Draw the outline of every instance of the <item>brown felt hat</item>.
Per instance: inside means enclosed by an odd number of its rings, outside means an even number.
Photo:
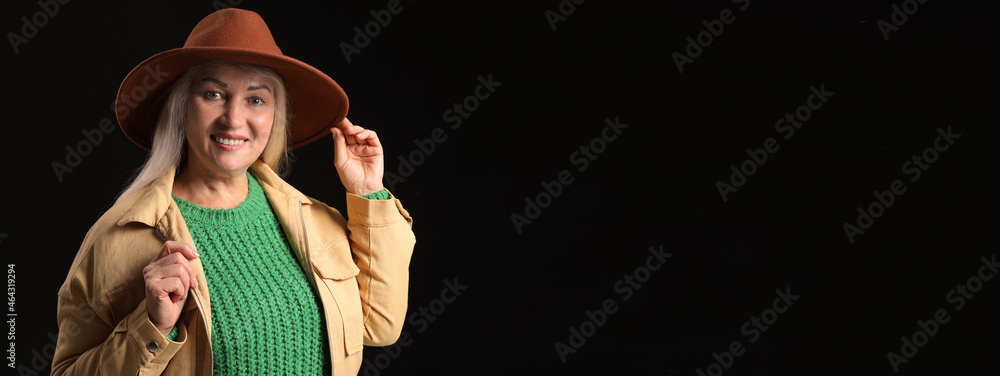
[[[290,127],[289,148],[297,148],[328,134],[331,128],[344,120],[348,110],[348,99],[341,87],[330,77],[312,66],[283,54],[276,44],[264,20],[256,12],[230,8],[211,13],[196,25],[182,47],[159,53],[143,61],[128,74],[120,86],[116,99],[115,111],[120,126],[129,139],[144,149],[150,149],[153,131],[164,102],[167,90],[175,79],[191,67],[213,60],[239,61],[269,67],[282,77],[288,92]]]

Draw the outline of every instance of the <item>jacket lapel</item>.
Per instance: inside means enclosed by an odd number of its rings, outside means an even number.
[[[160,177],[151,183],[147,188],[136,193],[142,195],[118,222],[119,226],[135,222],[142,223],[154,229],[163,241],[172,240],[196,246],[178,208],[172,197],[172,189],[175,173],[175,168],[171,168]],[[191,310],[199,309],[203,315],[208,336],[211,337],[211,311],[208,286],[201,260],[197,258],[189,261],[199,282],[199,287],[190,289],[196,300],[188,299],[184,309],[185,313]]]
[[[276,216],[281,224],[284,232],[303,270],[314,287],[316,286],[315,276],[309,262],[308,247],[308,236],[310,231],[306,228],[306,224],[310,223],[308,210],[304,206],[313,204],[310,199],[280,178],[268,165],[258,160],[252,165],[251,170],[257,178]]]

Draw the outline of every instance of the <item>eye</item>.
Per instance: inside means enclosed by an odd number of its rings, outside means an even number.
[[[259,97],[253,97],[249,99],[249,103],[252,105],[257,106],[263,105],[265,103],[263,99]]]
[[[213,91],[209,90],[211,91],[206,91],[204,94],[204,98],[211,100],[221,99],[222,98],[222,94],[216,91]]]

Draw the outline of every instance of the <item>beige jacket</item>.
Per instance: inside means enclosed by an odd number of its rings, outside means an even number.
[[[171,195],[174,173],[173,169],[144,189],[122,199],[106,212],[89,231],[58,294],[58,314],[59,334],[52,367],[52,375],[206,375],[212,374],[211,325],[211,302],[201,262],[197,259],[191,261],[200,286],[191,290],[178,324],[179,332],[176,342],[168,340],[152,324],[147,315],[142,270],[158,253],[165,240],[175,240],[195,245]],[[356,375],[361,367],[363,345],[384,346],[394,343],[400,335],[407,305],[408,266],[415,241],[411,228],[412,220],[397,199],[369,200],[349,193],[347,199],[347,220],[336,210],[299,192],[282,180],[265,164],[258,161],[251,167],[281,224],[292,247],[322,302],[334,375]]]

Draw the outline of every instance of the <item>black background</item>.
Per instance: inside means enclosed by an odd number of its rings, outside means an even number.
[[[996,218],[996,2],[927,1],[885,41],[877,23],[891,18],[893,1],[752,1],[745,12],[729,1],[648,3],[592,0],[582,3],[553,31],[544,13],[559,8],[556,0],[532,3],[403,1],[401,10],[348,64],[339,46],[387,5],[383,0],[356,4],[245,0],[237,5],[263,15],[283,52],[329,73],[350,95],[350,120],[379,132],[386,152],[386,171],[398,172],[400,155],[408,155],[438,127],[449,137],[392,190],[413,216],[417,243],[411,264],[409,313],[428,306],[454,277],[468,288],[423,331],[411,323],[404,327],[413,340],[384,370],[366,365],[361,373],[402,374],[695,374],[738,339],[746,350],[723,375],[894,374],[886,357],[941,308],[952,317],[898,374],[998,374],[998,281],[988,281],[959,312],[945,298],[949,291],[977,274],[982,258],[996,255]],[[182,45],[190,29],[215,7],[204,2],[68,2],[16,54],[8,42],[4,59],[7,106],[0,247],[4,264],[16,264],[17,362],[27,368],[51,353],[57,291],[87,230],[113,200],[145,155],[116,128],[60,182],[51,166],[105,118],[115,121],[111,104],[122,78],[145,57]],[[332,165],[332,140],[327,137],[298,150],[289,183],[343,211],[344,194]],[[896,179],[905,180],[907,191],[852,245],[842,227]],[[778,138],[780,149],[724,203],[715,185],[769,137]],[[680,74],[670,54],[679,51],[725,8],[734,10],[736,19]],[[620,308],[563,364],[554,348],[608,298]],[[510,219],[564,169],[575,179],[520,235]],[[804,104],[813,85],[835,93],[788,141],[774,130],[775,121]],[[771,306],[777,288],[801,296],[754,344],[739,331],[742,324]],[[933,144],[939,127],[962,135],[915,183],[900,170],[903,163]],[[661,246],[674,255],[625,302],[612,286],[646,262],[650,246]],[[443,112],[475,92],[479,75],[502,83],[457,130],[443,121]],[[584,172],[569,161],[572,153],[601,135],[607,117],[629,125]],[[19,33],[23,21],[42,9],[35,1],[4,4],[3,31]],[[366,360],[374,361],[384,350],[366,347]]]

